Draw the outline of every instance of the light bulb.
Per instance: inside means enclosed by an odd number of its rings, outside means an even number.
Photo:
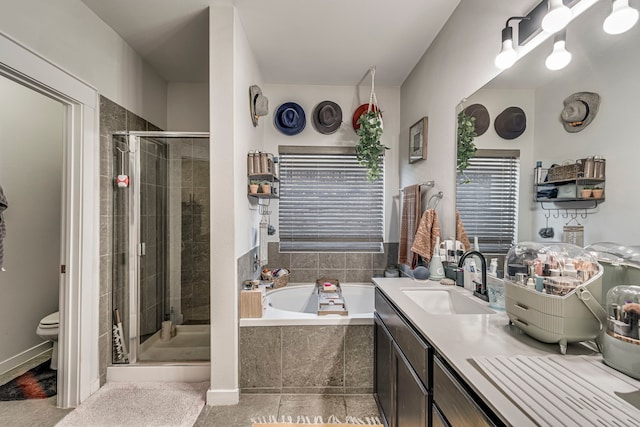
[[[512,40],[506,40],[502,42],[502,48],[500,52],[495,59],[495,64],[498,68],[502,69],[506,69],[511,67],[515,63],[517,59],[517,54],[513,48],[513,44]]]
[[[569,22],[571,20],[572,14],[571,10],[563,4],[563,0],[548,0],[549,8],[548,12],[544,17],[541,24],[543,30],[549,33],[554,33],[564,28]]]
[[[550,70],[558,70],[562,69],[567,66],[570,62],[572,58],[571,53],[566,50],[565,45],[566,44],[564,39],[559,40],[555,40],[552,52],[547,58],[545,62],[546,67]]]
[[[502,31],[502,46],[501,50],[495,59],[495,64],[498,68],[502,69],[506,69],[511,67],[515,63],[517,59],[517,54],[513,48],[513,31],[511,27],[507,25]]]
[[[638,20],[639,15],[639,11],[629,6],[628,0],[614,0],[611,14],[606,18],[603,24],[603,28],[606,33],[614,35],[624,33],[633,27]]]

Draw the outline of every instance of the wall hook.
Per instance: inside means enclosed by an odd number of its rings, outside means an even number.
[[[563,218],[565,219],[569,218],[569,216],[568,209],[565,209],[565,211],[562,215]]]
[[[588,215],[587,209],[585,207],[584,211],[585,212],[581,214],[581,216],[583,219],[587,219]]]
[[[560,216],[560,210],[558,209],[556,209],[554,215],[553,213],[553,218],[558,219]]]

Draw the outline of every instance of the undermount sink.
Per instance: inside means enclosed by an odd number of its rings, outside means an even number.
[[[483,314],[494,314],[494,311],[453,290],[435,289],[405,289],[401,291],[427,313],[435,315]]]

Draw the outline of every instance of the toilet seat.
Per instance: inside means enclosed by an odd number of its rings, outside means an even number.
[[[53,342],[51,357],[50,369],[57,370],[58,348],[59,322],[59,311],[48,315],[41,319],[36,330],[36,334],[44,340]]]
[[[59,326],[59,312],[55,312],[46,316],[42,319],[41,320],[39,324],[39,327],[43,329],[49,329],[58,328]]]

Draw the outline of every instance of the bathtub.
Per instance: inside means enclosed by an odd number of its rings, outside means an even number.
[[[317,303],[314,284],[290,284],[281,289],[271,290],[266,293],[266,305],[262,318],[240,318],[240,326],[277,326],[300,325],[364,325],[373,324],[374,300],[375,285],[368,283],[341,284],[342,292],[349,314],[348,316],[336,315],[324,315],[320,316],[316,315]]]

